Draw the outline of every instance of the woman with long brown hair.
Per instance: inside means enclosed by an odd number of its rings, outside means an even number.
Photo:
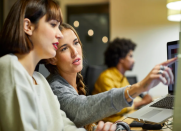
[[[141,82],[134,84],[130,87],[131,86],[120,88],[116,88],[109,91],[94,95],[89,96],[85,96],[86,92],[85,87],[81,73],[83,67],[82,63],[83,59],[82,46],[81,42],[74,28],[67,24],[63,24],[59,27],[64,37],[59,40],[58,48],[56,52],[56,57],[46,60],[45,65],[51,74],[47,79],[55,95],[57,95],[59,101],[61,105],[61,109],[65,111],[68,117],[79,127],[91,124],[91,123],[96,122],[108,116],[112,115],[121,111],[125,107],[131,106],[134,98],[143,92],[147,91],[159,84],[160,82],[167,85],[173,83],[173,75],[171,69],[167,65],[177,60],[177,58],[172,59],[162,63],[155,66],[151,71]]]

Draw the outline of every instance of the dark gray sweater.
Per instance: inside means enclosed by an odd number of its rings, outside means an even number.
[[[58,74],[51,74],[47,79],[55,95],[57,96],[61,106],[60,108],[64,111],[69,119],[74,122],[77,127],[81,127],[98,121],[106,117],[110,116],[119,112],[125,107],[131,106],[133,102],[128,103],[125,99],[124,93],[125,87],[123,88],[114,88],[109,91],[94,95],[87,96],[81,95],[79,95],[73,87],[63,78]]]

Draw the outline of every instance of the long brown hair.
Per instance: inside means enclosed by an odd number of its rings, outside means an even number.
[[[86,95],[86,93],[85,86],[83,82],[83,78],[80,71],[79,73],[78,71],[76,81],[78,92],[79,95]],[[57,69],[56,65],[54,65],[50,64],[47,60],[43,60],[42,63],[44,63],[45,66],[51,74],[53,74],[58,73],[58,69]],[[82,48],[82,44],[78,35],[74,28],[70,25],[65,23],[64,23],[62,24],[61,24],[59,28],[60,28],[61,31],[65,29],[71,29],[75,34],[76,35],[80,45],[81,45]]]
[[[86,91],[85,87],[86,88],[83,82],[83,78],[80,71],[79,73],[78,71],[76,81],[78,93],[80,95],[86,95]],[[50,64],[47,60],[43,60],[42,63],[44,63],[45,66],[51,74],[53,74],[58,73],[58,69],[57,69],[56,65],[54,65]],[[71,29],[75,34],[76,35],[80,45],[81,45],[82,48],[82,44],[78,35],[76,31],[71,25],[64,23],[60,25],[60,29],[61,31],[65,29]],[[94,122],[93,124],[86,125],[85,127],[88,131],[92,131],[94,126],[95,126]]]
[[[35,24],[35,29],[38,25],[38,23],[39,19],[46,15],[46,21],[48,21],[52,19],[55,19],[61,23],[62,23],[62,16],[61,11],[58,4],[55,1],[51,0],[17,0],[12,7],[6,19],[2,30],[0,36],[0,57],[7,54],[11,53],[15,53],[24,54],[28,53],[32,50],[34,46],[32,42],[30,41],[29,37],[24,31],[24,18],[28,18],[31,22],[31,23]]]

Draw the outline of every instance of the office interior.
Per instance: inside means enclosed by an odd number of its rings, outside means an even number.
[[[172,41],[179,40],[180,22],[175,22],[167,20],[167,8],[166,6],[167,0],[57,0],[63,13],[64,22],[68,22],[68,12],[67,7],[86,6],[107,5],[108,9],[107,15],[109,19],[106,24],[108,33],[102,36],[107,36],[109,42],[110,41],[117,37],[124,38],[129,38],[137,44],[136,50],[134,52],[135,65],[132,71],[126,72],[126,76],[136,76],[138,81],[142,80],[151,70],[155,65],[164,61],[167,60],[167,56],[166,45],[168,41]],[[89,37],[86,38],[87,34],[85,34],[85,38],[88,42],[90,48],[83,52],[87,54],[88,60],[85,55],[85,60],[87,64],[94,65],[104,65],[103,54],[108,42],[104,43],[100,38],[100,43],[95,44],[93,39],[96,37],[96,30],[94,33],[93,38]],[[0,20],[0,29],[2,28],[2,24],[5,19],[10,8],[15,0],[1,0],[0,6],[0,13],[1,11]],[[165,95],[168,93],[167,86],[160,84],[155,88],[150,90],[149,94],[154,97],[157,97]],[[41,73],[47,76],[47,73],[43,66],[40,66]],[[94,23],[92,26],[97,23],[97,19],[93,19]],[[86,46],[86,41],[82,44]],[[74,28],[78,30],[79,26]],[[73,22],[68,24],[73,25]],[[81,26],[81,21],[78,25]],[[94,8],[91,9],[94,10]],[[94,56],[97,55],[97,57]]]

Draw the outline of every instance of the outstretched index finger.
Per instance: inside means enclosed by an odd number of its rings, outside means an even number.
[[[179,57],[175,57],[175,58],[170,59],[158,65],[168,66],[176,62],[178,58]]]

